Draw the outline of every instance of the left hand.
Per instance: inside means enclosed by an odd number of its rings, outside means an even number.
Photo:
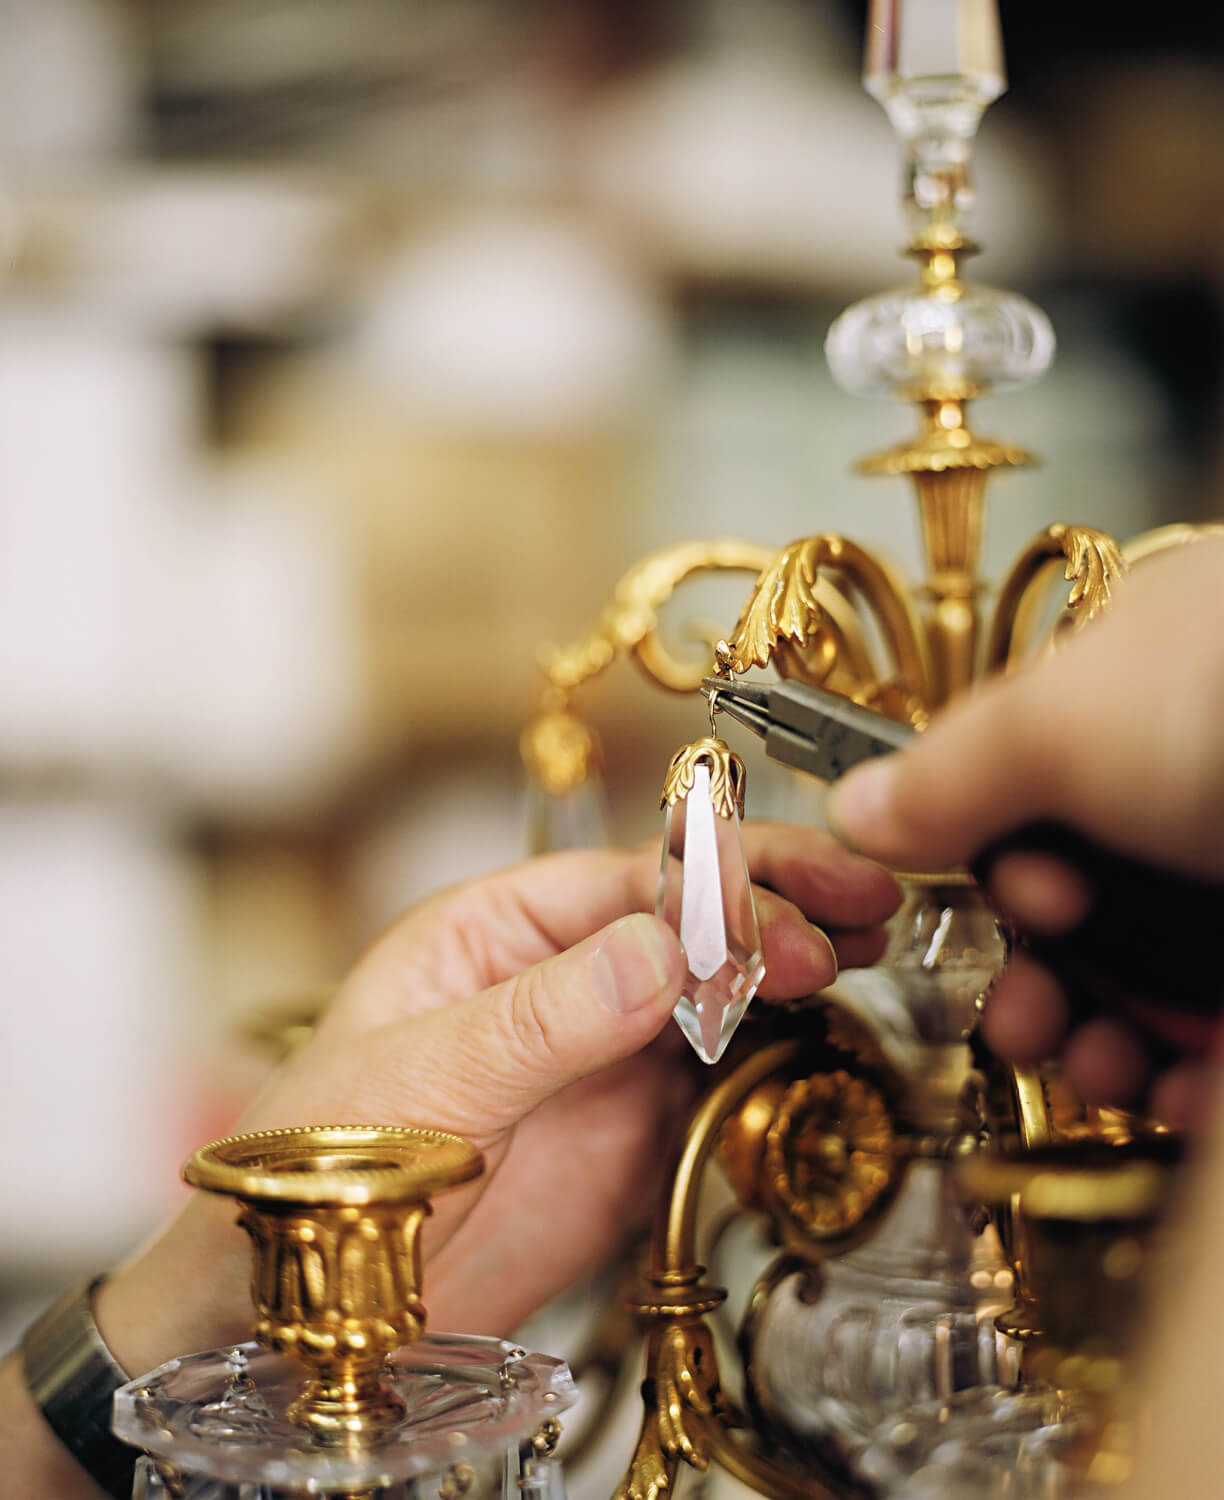
[[[410,1124],[453,1131],[472,1139],[486,1154],[485,1176],[439,1199],[426,1237],[426,1290],[432,1327],[507,1333],[535,1308],[600,1264],[651,1198],[671,1114],[688,1102],[691,1084],[678,1031],[659,1035],[676,1001],[684,975],[683,951],[671,930],[651,915],[659,859],[656,845],[633,852],[589,851],[547,856],[434,896],[402,917],[351,972],[307,1046],[276,1076],[242,1121],[244,1131],[311,1123]],[[894,910],[899,896],[893,878],[816,830],[748,823],[744,832],[768,967],[760,996],[792,999],[829,985],[839,965],[872,962],[883,949],[882,921]],[[100,1289],[98,1321],[124,1367],[141,1371],[175,1354],[242,1338],[250,1327],[249,1252],[230,1203],[198,1192],[162,1238]]]

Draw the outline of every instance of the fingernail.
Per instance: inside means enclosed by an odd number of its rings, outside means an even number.
[[[596,991],[601,1002],[613,1013],[624,1015],[646,1007],[663,991],[675,988],[680,974],[679,946],[668,930],[652,917],[638,914],[622,918],[609,929],[595,952],[592,965]]]
[[[832,831],[844,842],[851,845],[876,830],[885,817],[892,798],[896,771],[894,757],[887,756],[857,767],[833,787],[826,805],[826,815]]]
[[[832,972],[829,984],[835,981],[839,973],[839,964],[835,947],[832,941],[822,929],[811,923],[810,932],[817,941],[815,946],[820,947],[827,951],[828,957]]]

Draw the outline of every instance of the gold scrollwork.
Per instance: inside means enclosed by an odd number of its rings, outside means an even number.
[[[668,691],[697,692],[709,661],[683,659],[663,642],[658,613],[685,580],[703,573],[745,571],[757,577],[753,600],[759,595],[763,582],[782,562],[775,550],[737,537],[679,543],[644,557],[619,579],[596,627],[570,646],[545,650],[540,660],[548,681],[542,712],[566,711],[568,696],[582,683],[606,670],[620,654],[628,654],[646,675]],[[846,585],[860,589],[873,603],[909,691],[919,692],[926,680],[922,641],[912,641],[914,613],[888,568],[843,539],[830,537],[792,544],[787,553],[806,548],[804,567],[811,566],[808,584],[797,578],[793,614],[794,631],[775,640],[769,649],[780,674],[824,682],[848,694],[876,691],[880,686],[863,626]],[[816,569],[823,562],[835,571],[829,576],[818,576]],[[806,617],[809,625],[800,631],[799,622]]]
[[[746,777],[744,762],[720,739],[708,736],[680,748],[672,758],[665,780],[660,803],[661,807],[671,806],[687,796],[693,787],[696,767],[702,763],[709,768],[711,800],[716,814],[726,819],[736,816],[743,817]]]
[[[699,573],[729,571],[758,573],[772,561],[773,550],[739,538],[723,538],[679,543],[644,557],[620,578],[596,628],[569,647],[548,651],[542,663],[552,687],[568,694],[582,682],[608,668],[620,652],[632,653],[643,670],[663,687],[680,692],[696,691],[707,668],[704,662],[694,666],[679,659],[660,640],[658,612],[684,580]]]

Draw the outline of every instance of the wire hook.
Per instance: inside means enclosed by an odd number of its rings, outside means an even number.
[[[715,717],[718,711],[717,702],[719,695],[719,689],[712,688],[707,691],[707,699],[711,737],[718,738]]]

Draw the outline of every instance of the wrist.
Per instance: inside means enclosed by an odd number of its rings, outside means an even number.
[[[237,1226],[232,1204],[197,1194],[163,1234],[109,1276],[97,1290],[93,1310],[100,1333],[119,1364],[134,1378],[175,1357],[249,1339],[252,1319],[249,1293],[250,1255],[248,1238]]]

